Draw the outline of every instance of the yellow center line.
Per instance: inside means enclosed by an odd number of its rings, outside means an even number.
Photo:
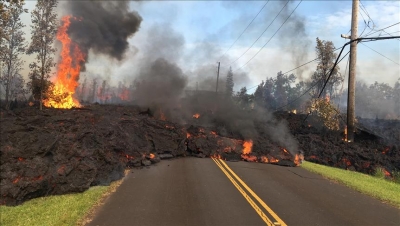
[[[270,215],[274,217],[277,222],[282,226],[287,226],[286,223],[284,223],[282,219],[278,217],[278,215],[267,205],[262,200],[258,195],[241,180],[229,167],[223,160],[219,160],[226,168],[236,179],[260,204],[268,211]]]
[[[268,225],[269,225],[273,226],[274,224],[272,222],[266,215],[251,198],[250,196],[246,194],[246,193],[237,183],[229,174],[223,167],[216,159],[212,158],[213,160],[217,165],[234,185],[253,208],[259,215],[264,222]]]

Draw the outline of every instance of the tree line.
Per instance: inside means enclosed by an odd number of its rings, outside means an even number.
[[[337,57],[334,44],[330,41],[321,40],[317,37],[315,50],[317,57],[317,65],[309,80],[297,82],[297,76],[294,74],[285,74],[280,71],[273,77],[268,77],[259,84],[253,94],[247,94],[247,87],[242,87],[239,92],[233,94],[233,74],[231,69],[227,75],[227,91],[226,96],[230,97],[240,108],[245,109],[263,108],[272,111],[295,111],[305,113],[315,110],[315,105],[322,105],[317,99],[320,94],[330,106],[331,111],[346,112],[347,100],[347,89],[343,89],[344,77],[340,72],[339,66],[333,67]],[[357,82],[356,89],[356,115],[359,117],[371,118],[373,117],[391,119],[400,119],[400,79],[392,86],[385,83],[376,82],[368,86],[363,82]],[[332,74],[324,89],[324,84],[328,77],[332,69]]]
[[[24,9],[25,0],[0,0],[0,22],[1,26],[0,35],[0,56],[1,66],[0,86],[5,92],[5,99],[4,108],[9,109],[11,101],[21,95],[23,96],[31,92],[34,99],[40,101],[40,109],[42,109],[42,101],[47,90],[52,83],[48,80],[55,64],[54,55],[56,51],[54,47],[54,43],[58,25],[57,15],[55,11],[58,3],[58,0],[38,0],[35,7],[31,13],[31,38],[30,42],[26,42],[23,29],[25,26],[21,20],[21,14],[28,13],[28,9]],[[29,81],[25,89],[25,82],[21,73],[22,67],[26,62],[21,59],[24,54],[33,55],[36,59],[29,63]]]

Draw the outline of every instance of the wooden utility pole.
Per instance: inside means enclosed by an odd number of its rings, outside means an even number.
[[[219,74],[220,66],[220,62],[218,62],[217,78],[216,87],[216,94],[218,91],[218,86]]]
[[[357,41],[355,41],[350,44],[350,61],[349,68],[348,91],[347,114],[347,142],[354,142],[355,120],[355,93],[356,73],[356,69],[357,47]],[[358,18],[359,0],[353,0],[352,5],[352,11],[351,34],[351,40],[354,40],[358,38]]]

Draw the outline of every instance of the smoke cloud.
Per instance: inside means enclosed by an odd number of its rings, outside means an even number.
[[[133,94],[136,103],[140,105],[140,106],[159,107],[166,109],[177,106],[178,102],[182,95],[187,83],[187,77],[177,65],[168,61],[163,58],[158,58],[142,69],[139,77],[135,81],[135,88]]]
[[[129,2],[125,1],[68,1],[64,3],[64,8],[66,12],[81,20],[80,21],[72,20],[68,32],[71,38],[78,43],[82,50],[87,55],[90,49],[95,53],[99,53],[104,54],[114,59],[121,60],[123,59],[125,51],[129,48],[128,38],[138,31],[142,20],[141,16],[136,12],[129,11]]]
[[[308,57],[309,48],[312,42],[308,37],[305,22],[306,19],[304,17],[297,14],[296,11],[291,15],[296,3],[289,2],[280,15],[280,23],[282,23],[290,16],[290,17],[282,28],[279,32],[279,43],[283,49],[287,52],[291,54],[292,60],[295,67],[299,66],[304,63],[304,60],[309,58]],[[303,72],[307,70],[307,66],[304,66],[296,69],[296,74],[299,79],[303,81]],[[282,8],[286,3],[286,1],[279,1],[278,7]]]

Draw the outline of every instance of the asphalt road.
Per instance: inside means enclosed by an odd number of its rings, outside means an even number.
[[[182,158],[163,162],[151,167],[140,169],[133,169],[118,188],[96,212],[93,220],[88,225],[169,225],[173,226],[182,225],[317,225],[400,225],[400,210],[343,186],[322,178],[299,167],[292,168],[267,164],[240,162],[223,162],[210,159],[188,158]]]

